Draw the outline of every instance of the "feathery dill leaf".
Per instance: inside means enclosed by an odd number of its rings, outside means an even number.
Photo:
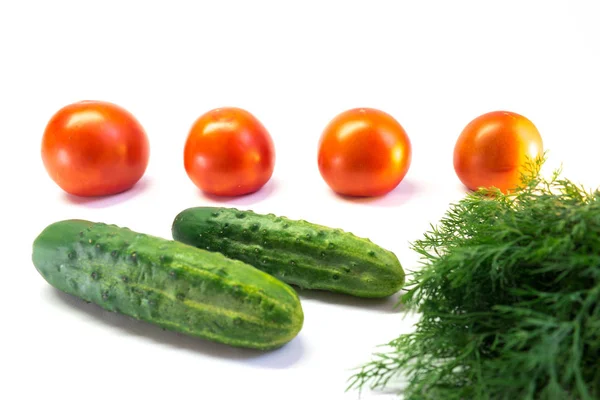
[[[420,312],[421,317],[413,333],[401,335],[386,345],[392,350],[377,354],[351,377],[349,388],[383,388],[400,375],[407,380],[406,387],[399,391],[407,400],[428,399],[460,400],[464,399],[583,400],[600,399],[600,191],[590,192],[562,177],[559,169],[548,179],[541,178],[540,170],[544,159],[529,161],[518,189],[509,194],[483,189],[468,194],[459,202],[451,206],[441,221],[411,246],[421,255],[423,266],[412,275],[401,300],[409,310]]]

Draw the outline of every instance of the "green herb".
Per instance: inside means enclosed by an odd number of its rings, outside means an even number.
[[[503,194],[496,190],[481,190],[469,194],[462,200],[452,205],[438,225],[413,244],[413,249],[422,256],[422,268],[412,274],[402,300],[408,309],[421,313],[414,333],[404,334],[387,344],[389,351],[378,353],[351,377],[349,389],[368,386],[374,389],[389,387],[399,375],[406,380],[405,387],[395,390],[406,399],[506,399],[515,400],[538,399],[600,399],[600,191],[590,192],[562,177],[559,169],[548,179],[541,178],[542,159],[529,163],[519,188],[511,194]]]

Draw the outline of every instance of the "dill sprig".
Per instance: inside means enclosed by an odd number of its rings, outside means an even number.
[[[351,377],[349,388],[386,388],[395,377],[405,377],[406,386],[396,391],[408,400],[510,399],[587,400],[600,399],[600,191],[591,192],[562,177],[559,169],[548,179],[542,178],[540,172],[544,159],[529,161],[518,188],[508,195],[492,189],[483,189],[468,194],[460,201],[452,205],[440,222],[411,245],[421,258],[422,267],[413,273],[401,299],[408,310],[421,313],[413,333],[402,335],[386,344],[390,351],[377,353]]]

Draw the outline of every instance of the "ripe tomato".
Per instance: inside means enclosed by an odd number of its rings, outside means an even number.
[[[137,120],[126,110],[114,104],[100,101],[82,101],[65,106],[52,116],[45,129],[42,141],[42,159],[49,176],[67,193],[80,196],[96,196],[111,195],[128,190],[138,182],[145,172],[149,158],[149,142],[144,130]]]
[[[387,193],[396,187],[406,175],[411,164],[412,150],[410,140],[402,126],[390,115],[380,110],[368,108],[358,108],[345,111],[335,117],[326,127],[319,141],[318,164],[321,175],[332,190],[340,194],[351,196],[379,196]]]
[[[454,149],[454,168],[458,177],[465,186],[472,190],[476,190],[480,187],[495,187],[506,193],[515,188],[520,182],[520,174],[528,156],[533,159],[543,154],[543,144],[541,136],[534,124],[528,119],[523,116],[513,112],[501,111],[495,111],[478,116],[466,126],[459,136]]]
[[[238,196],[255,192],[267,183],[273,174],[275,161],[275,150],[271,136],[259,120],[246,110],[234,107],[228,107],[211,110],[198,118],[194,123],[188,135],[184,150],[184,167],[189,177],[196,186],[206,193],[219,196]]]

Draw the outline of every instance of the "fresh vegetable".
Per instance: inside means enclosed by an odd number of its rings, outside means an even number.
[[[519,185],[523,166],[527,159],[534,159],[543,155],[543,143],[539,131],[531,121],[523,116],[512,112],[496,111],[481,115],[469,123],[463,130],[459,136],[454,149],[454,169],[461,182],[469,189],[476,190],[481,187],[488,188],[495,187],[506,193]]]
[[[287,283],[307,289],[316,289],[342,293],[363,297],[385,297],[400,291],[404,282],[405,274],[397,257],[391,252],[376,245],[369,240],[357,237],[350,233],[300,220],[291,220],[287,218],[224,207],[196,207],[184,210],[177,215],[172,226],[172,234],[174,239],[203,249],[222,253],[231,258],[240,260],[256,267]]]
[[[97,196],[110,195],[125,191],[133,187],[144,176],[149,160],[149,141],[143,128],[133,115],[121,107],[111,103],[99,101],[82,101],[65,106],[52,116],[45,129],[43,136],[41,153],[44,166],[51,179],[61,188],[68,193],[79,196]]]
[[[194,123],[187,137],[184,150],[184,167],[189,177],[197,187],[206,193],[219,196],[239,196],[255,192],[264,186],[270,179],[274,171],[275,159],[275,153],[274,144],[269,133],[257,118],[247,111],[239,108],[231,107],[212,110],[199,117]]]
[[[390,115],[380,110],[368,108],[356,108],[344,112],[335,117],[326,127],[319,141],[318,158],[318,166],[322,177],[332,190],[342,195],[353,196],[380,196],[389,192],[401,182],[407,173],[411,163],[412,151],[410,140],[403,127]]]
[[[497,189],[476,191],[452,206],[439,224],[414,243],[413,247],[423,258],[423,267],[415,272],[407,286],[408,291],[402,299],[409,311],[419,311],[421,319],[413,333],[404,334],[389,343],[390,350],[381,352],[352,376],[350,387],[389,387],[398,376],[407,380],[406,388],[397,390],[407,399],[504,399],[591,400],[600,398],[600,370],[598,363],[600,352],[600,190],[590,192],[555,173],[551,179],[542,178],[540,172],[541,160],[525,168],[522,183],[512,194],[503,194]]]
[[[263,272],[239,261],[229,259],[218,253],[204,251],[181,243],[139,233],[112,225],[79,220],[67,220],[54,223],[45,228],[35,240],[33,246],[33,264],[48,283],[60,290],[96,304],[107,310],[120,313],[155,324],[167,329],[234,346],[266,350],[279,347],[293,339],[299,332],[303,324],[303,311],[297,295],[292,288]]]

